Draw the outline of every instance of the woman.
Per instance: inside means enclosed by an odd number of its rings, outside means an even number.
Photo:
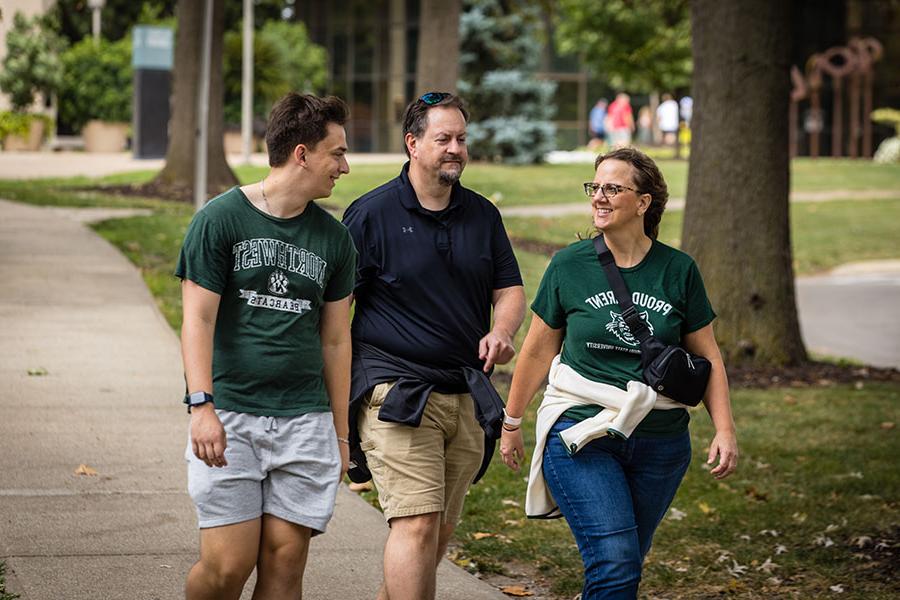
[[[549,373],[549,382],[537,418],[537,441],[529,478],[526,511],[530,517],[566,517],[586,566],[582,600],[636,598],[642,565],[655,530],[667,510],[689,465],[691,454],[687,412],[682,405],[658,395],[642,382],[639,343],[630,333],[590,240],[582,240],[558,252],[549,263],[532,306],[533,319],[515,368],[503,426],[500,451],[504,464],[517,471],[525,454],[520,424],[527,406]],[[738,453],[725,369],[711,326],[714,317],[698,269],[690,256],[657,241],[658,227],[669,194],[661,173],[652,160],[634,148],[621,148],[596,158],[594,182],[583,184],[593,210],[593,221],[613,255],[638,310],[655,336],[667,344],[677,344],[712,361],[712,370],[704,402],[717,431],[707,454],[712,476],[722,479],[735,470]]]

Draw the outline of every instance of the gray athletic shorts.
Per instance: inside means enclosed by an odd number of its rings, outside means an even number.
[[[194,456],[189,436],[185,457],[188,463],[188,491],[196,507],[200,528],[218,527],[260,518],[265,513],[310,528],[314,535],[324,532],[333,513],[341,470],[340,454],[331,412],[314,412],[292,417],[266,417],[215,409],[226,431],[227,444],[225,455],[228,465],[222,468],[210,467]]]

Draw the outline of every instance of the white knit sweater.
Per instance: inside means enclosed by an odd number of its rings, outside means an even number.
[[[636,427],[652,409],[668,409],[683,408],[685,406],[658,394],[643,382],[629,381],[625,390],[606,384],[592,381],[582,376],[569,366],[561,363],[559,354],[553,359],[543,400],[537,412],[536,443],[532,459],[526,495],[526,516],[533,518],[556,518],[561,516],[559,509],[548,489],[542,471],[542,459],[548,433],[561,415],[567,410],[576,406],[591,405],[605,408],[595,416],[574,425],[559,434],[570,454],[575,454],[589,442],[604,435],[611,434],[626,438],[630,437]]]

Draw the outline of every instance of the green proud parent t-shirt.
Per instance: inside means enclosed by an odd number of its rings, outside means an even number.
[[[638,340],[628,330],[613,291],[599,262],[591,240],[581,240],[558,252],[552,259],[544,275],[531,308],[550,328],[566,328],[560,360],[585,378],[625,389],[629,380],[643,381]],[[654,240],[648,253],[638,265],[620,270],[639,315],[649,326],[651,333],[666,344],[679,344],[684,335],[698,330],[713,321],[715,314],[710,305],[699,270],[693,260],[687,254]],[[641,438],[675,435],[686,430],[690,416],[685,409],[652,410],[633,433]],[[596,415],[602,407],[578,407],[566,411],[565,416],[581,420]]]
[[[175,274],[180,278],[190,280],[221,296],[215,327],[213,362],[213,391],[216,408],[264,416],[291,416],[331,410],[324,383],[319,326],[323,303],[343,299],[352,292],[356,270],[356,251],[348,231],[341,223],[312,201],[299,216],[287,219],[271,216],[255,208],[237,186],[210,201],[193,219],[187,231]]]

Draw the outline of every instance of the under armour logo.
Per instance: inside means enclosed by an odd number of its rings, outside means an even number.
[[[407,227],[403,226],[401,228],[403,233],[412,233],[414,232],[414,228],[411,226]]]

